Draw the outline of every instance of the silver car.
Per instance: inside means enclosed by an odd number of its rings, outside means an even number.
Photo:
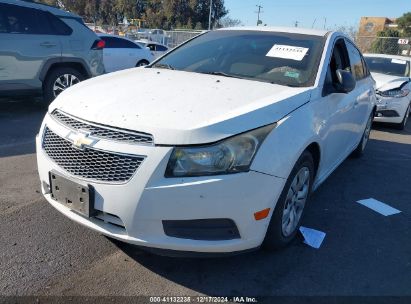
[[[41,4],[17,0],[0,0],[0,96],[42,94],[45,104],[49,103],[65,89],[85,79],[104,73],[103,52],[104,42],[93,32],[85,26],[80,16],[66,12],[55,7]]]

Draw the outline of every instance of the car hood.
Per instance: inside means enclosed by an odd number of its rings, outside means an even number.
[[[212,142],[278,121],[292,111],[309,101],[312,88],[296,88],[248,80],[188,72],[149,68],[137,68],[104,75],[85,81],[66,90],[50,105],[49,112],[57,108],[71,115],[96,123],[152,134],[156,144],[173,145],[199,144]]]
[[[404,83],[410,81],[410,78],[391,75],[389,75],[378,73],[371,73],[373,78],[376,82],[376,86],[377,90],[381,91],[385,91],[398,88]]]

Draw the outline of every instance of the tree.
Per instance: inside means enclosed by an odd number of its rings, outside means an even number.
[[[242,26],[243,24],[241,20],[237,19],[232,19],[231,17],[227,16],[223,18],[219,21],[219,27],[225,28],[230,27],[235,27]]]
[[[36,0],[39,2],[54,5],[82,16],[86,22],[95,22],[99,24],[116,24],[125,17],[128,18],[134,18],[145,19],[148,26],[154,28],[172,29],[178,27],[190,28],[191,29],[195,27],[203,29],[208,27],[209,10],[210,0]],[[224,0],[213,0],[212,13],[212,24],[219,24],[220,19],[228,13],[224,5]]]
[[[410,12],[403,14],[401,17],[397,19],[398,28],[401,30],[403,35],[402,36],[410,37],[411,35],[411,12]]]
[[[386,54],[399,54],[399,50],[398,39],[400,36],[400,32],[396,30],[391,29],[387,29],[387,30],[379,32],[377,35],[377,37],[374,41],[371,46],[371,52],[375,53]]]

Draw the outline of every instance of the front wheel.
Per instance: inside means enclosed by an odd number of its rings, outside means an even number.
[[[404,115],[403,121],[395,126],[399,130],[404,130],[406,126],[409,116],[410,110],[411,105],[409,105]]]
[[[290,243],[295,238],[302,221],[307,201],[311,193],[315,173],[313,157],[310,152],[305,151],[298,160],[286,182],[283,190],[273,212],[267,232],[264,240],[263,247],[270,249],[276,249],[284,247]]]
[[[146,66],[150,63],[149,62],[145,60],[143,60],[139,61],[136,65],[136,67],[141,67]]]

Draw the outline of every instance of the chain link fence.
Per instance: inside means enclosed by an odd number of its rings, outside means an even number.
[[[145,29],[133,27],[123,26],[111,26],[105,25],[95,26],[92,24],[86,24],[90,29],[98,33],[104,33],[123,36],[133,40],[147,40],[157,42],[165,45],[170,48],[173,48],[198,35],[204,32],[203,30],[176,30],[168,31],[160,29]]]
[[[407,56],[411,56],[411,38],[387,37],[363,36],[359,36],[355,39],[356,43],[363,53],[372,53],[385,54]]]

